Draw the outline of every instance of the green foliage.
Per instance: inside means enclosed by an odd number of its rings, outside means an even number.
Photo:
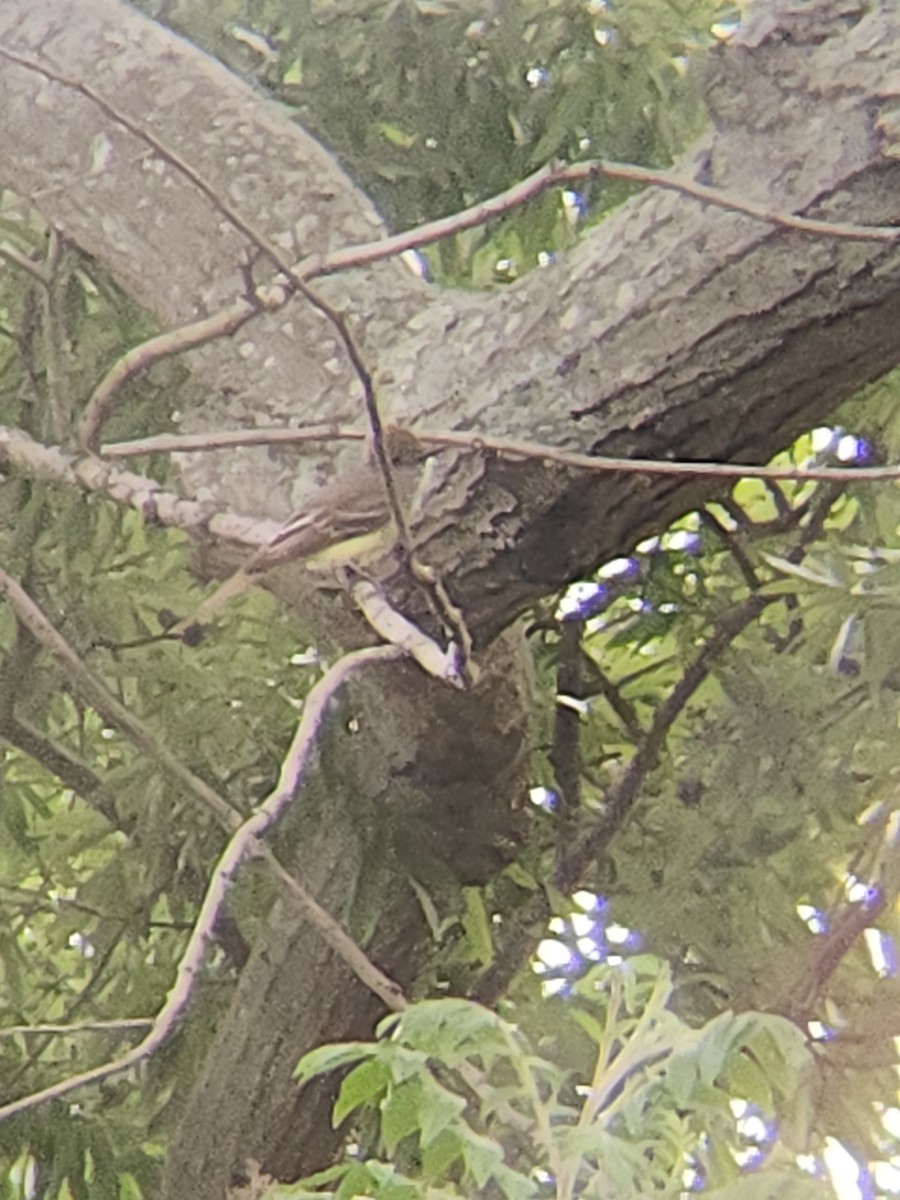
[[[704,515],[686,517],[614,592],[603,614],[584,621],[580,744],[583,810],[571,824],[546,813],[519,861],[488,889],[467,891],[457,912],[421,892],[435,935],[434,985],[473,986],[502,960],[503,937],[527,903],[543,894],[563,925],[572,905],[552,884],[554,860],[573,831],[604,820],[606,800],[636,756],[641,738],[720,619],[754,590],[774,601],[716,662],[669,732],[664,754],[590,882],[608,903],[606,918],[641,934],[653,956],[589,970],[550,998],[530,971],[508,988],[501,1017],[457,1000],[430,1001],[385,1024],[380,1041],[318,1051],[304,1059],[303,1076],[348,1065],[334,1116],[377,1125],[364,1155],[282,1194],[413,1196],[679,1195],[690,1164],[718,1200],[821,1196],[824,1184],[797,1171],[794,1153],[819,1151],[825,1135],[846,1139],[863,1157],[896,1153],[877,1110],[896,1101],[897,980],[879,980],[858,938],[822,977],[821,946],[797,913],[806,904],[836,921],[855,910],[846,893],[853,877],[880,888],[888,901],[876,927],[897,937],[896,762],[900,497],[895,486],[860,487],[835,500],[818,487],[742,482]],[[689,59],[706,41],[717,4],[631,0],[612,6],[567,0],[484,3],[179,0],[165,4],[173,22],[284,102],[337,152],[398,228],[450,212],[509,185],[549,158],[599,156],[666,164],[702,120]],[[0,613],[0,1026],[153,1015],[163,1001],[224,835],[198,802],[91,706],[1,606]],[[245,812],[268,792],[311,675],[292,661],[299,635],[262,596],[247,597],[201,647],[137,642],[160,633],[158,610],[192,611],[184,541],[108,504],[23,480],[4,480],[0,493],[0,554],[99,678],[178,759]],[[33,1168],[43,1196],[153,1196],[167,1106],[176,1082],[192,1076],[272,892],[249,869],[228,898],[234,938],[219,937],[198,985],[191,1020],[136,1081],[118,1081],[0,1127],[0,1197],[23,1197]],[[152,332],[145,319],[93,265],[66,248],[60,258],[57,327],[45,327],[37,289],[5,263],[0,276],[0,420],[50,437],[49,337],[65,350],[67,415],[75,413],[117,355]],[[509,258],[508,279],[576,238],[557,196],[433,251],[432,266],[445,282],[494,282],[498,258]],[[140,1035],[122,1029],[3,1037],[0,1070],[4,1099],[113,1057]],[[182,368],[164,364],[133,384],[107,432],[112,439],[165,429],[179,398]],[[870,388],[842,416],[849,428],[867,430],[893,462],[900,457],[900,393],[896,376]],[[736,1158],[746,1148],[730,1102],[739,1097],[780,1124],[763,1170],[743,1174]],[[0,196],[0,238],[36,260],[47,250],[48,229],[13,195]],[[533,641],[545,711],[553,718],[561,637],[550,616]],[[536,757],[535,781],[553,788],[550,720]],[[626,189],[607,185],[586,197],[592,220],[623,198]],[[811,1019],[827,1023],[835,1039],[808,1049],[799,1038]],[[367,848],[375,860],[387,839],[375,828]],[[810,455],[807,438],[788,457]]]
[[[710,0],[673,4],[666,0],[624,0],[615,6],[574,0],[511,0],[486,7],[481,0],[441,3],[419,0],[359,0],[348,6],[325,0],[216,0],[178,0],[165,6],[165,20],[291,107],[301,121],[342,159],[396,228],[406,228],[453,212],[506,188],[550,159],[608,158],[665,166],[701,129],[703,114],[690,64],[697,51],[711,44],[710,27],[725,6]],[[490,284],[498,259],[512,259],[516,274],[535,266],[540,254],[570,245],[574,234],[560,197],[554,194],[488,228],[447,240],[429,255],[433,271],[456,284]],[[629,189],[613,183],[591,190],[589,206],[596,217],[622,201]],[[143,0],[148,12],[160,9],[155,0]]]
[[[1,605],[0,619],[0,1027],[153,1016],[163,1002],[224,835],[199,802],[89,704],[57,663],[15,622],[10,605]],[[138,514],[97,499],[23,479],[10,479],[0,489],[0,554],[5,569],[16,575],[97,679],[179,760],[225,793],[239,810],[267,792],[309,680],[290,662],[297,636],[260,595],[236,607],[231,619],[243,634],[232,643],[215,634],[200,649],[146,640],[160,635],[159,609],[188,613],[198,604],[182,535],[147,527]],[[76,1111],[62,1104],[0,1127],[0,1171],[10,1196],[24,1196],[29,1171],[37,1169],[42,1196],[153,1195],[162,1143],[150,1126],[167,1104],[174,1068],[189,1064],[203,1042],[202,1025],[180,1040],[180,1056],[163,1054],[154,1062],[145,1091],[115,1084],[80,1094]],[[0,272],[0,420],[54,440],[44,415],[50,411],[45,345],[51,335],[79,352],[66,355],[66,386],[75,413],[116,355],[151,332],[144,318],[88,263],[66,249],[60,265],[61,325],[42,324],[35,296],[12,271]],[[4,1100],[121,1054],[141,1033],[125,1029],[20,1035],[0,1040],[0,1076]],[[132,436],[165,428],[172,396],[159,397],[183,372],[168,369],[132,387],[109,435]],[[48,231],[8,194],[0,197],[0,227],[7,242],[36,258],[45,251]],[[197,990],[196,1011],[210,1019],[226,999],[236,966],[224,941]],[[232,894],[229,908],[249,936],[271,899],[248,871]]]
[[[22,427],[34,436],[60,442],[72,432],[70,426],[93,389],[126,348],[144,341],[157,331],[136,304],[91,262],[72,247],[64,246],[55,269],[51,303],[46,303],[42,290],[23,286],[22,273],[8,268],[0,270],[0,421]],[[189,374],[183,364],[170,361],[157,364],[142,379],[130,382],[122,392],[128,401],[112,413],[103,433],[110,441],[168,429],[175,390],[185,384]],[[0,240],[24,258],[40,265],[49,248],[49,232],[43,220],[13,192],[0,191]],[[52,359],[62,365],[55,379],[48,369]],[[161,474],[168,464],[158,463]]]
[[[602,921],[638,931],[647,947],[674,964],[676,1012],[698,1026],[726,1007],[776,1011],[829,1030],[830,1039],[815,1047],[816,1100],[795,1129],[795,1145],[819,1146],[824,1135],[843,1139],[865,1159],[894,1152],[877,1115],[878,1105],[894,1103],[897,1024],[883,1017],[897,996],[894,979],[879,979],[859,936],[836,952],[841,924],[874,925],[888,940],[897,938],[896,680],[897,560],[893,548],[900,519],[897,486],[870,486],[836,498],[821,486],[769,485],[744,480],[722,506],[712,506],[715,526],[690,517],[678,524],[696,540],[689,553],[675,530],[658,544],[612,595],[603,612],[587,621],[582,644],[586,704],[581,731],[584,801],[598,814],[635,754],[636,737],[626,718],[646,729],[703,648],[711,626],[746,598],[750,570],[756,591],[774,602],[725,652],[687,703],[669,734],[660,766],[645,783],[632,813],[594,875],[594,887],[608,900]],[[890,450],[898,383],[896,375],[879,387],[879,407],[867,414]],[[734,1091],[766,1106],[769,1072],[744,1059]],[[554,634],[536,648],[549,682],[556,667]],[[805,461],[812,448],[803,438],[784,461]],[[887,900],[867,923],[864,895]],[[800,917],[804,910],[818,912],[818,935]],[[516,1017],[534,1000],[525,989]],[[593,672],[602,672],[605,688],[593,687]],[[565,935],[577,958],[578,938]]]
[[[782,1018],[724,1013],[699,1030],[687,1026],[668,1006],[673,990],[668,966],[643,955],[616,967],[596,967],[577,982],[569,999],[553,1001],[554,1020],[563,1031],[554,1048],[569,1037],[570,1052],[560,1058],[544,1041],[538,1049],[523,1031],[469,1001],[450,999],[425,1001],[381,1023],[378,1042],[325,1046],[306,1055],[297,1069],[300,1081],[348,1065],[333,1112],[336,1124],[365,1107],[377,1114],[377,1139],[364,1155],[347,1161],[327,1180],[309,1180],[275,1194],[300,1195],[453,1196],[492,1187],[508,1197],[588,1195],[594,1197],[681,1196],[688,1162],[702,1172],[713,1196],[739,1195],[745,1181],[735,1159],[742,1138],[729,1103],[735,1094],[744,1094],[770,1119],[798,1104],[811,1060],[798,1030]],[[820,1195],[820,1186],[780,1162],[776,1170],[802,1194]]]

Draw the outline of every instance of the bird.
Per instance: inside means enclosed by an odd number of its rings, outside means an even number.
[[[266,544],[257,550],[186,618],[170,626],[166,633],[194,645],[212,616],[274,569],[288,563],[303,563],[313,569],[337,568],[388,551],[396,540],[397,530],[383,472],[370,446],[366,458],[351,472],[340,475],[326,485],[315,490]],[[417,482],[423,463],[431,452],[408,430],[389,425],[384,432],[384,446],[399,501],[409,497]]]

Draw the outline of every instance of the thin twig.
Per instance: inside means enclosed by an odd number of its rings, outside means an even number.
[[[712,531],[728,554],[732,557],[749,589],[754,592],[759,586],[759,579],[754,566],[746,551],[734,534],[725,527],[715,514],[707,508],[700,509],[699,517],[702,524]]]
[[[400,986],[379,968],[344,929],[281,864],[268,847],[262,846],[261,856],[275,875],[283,884],[314,928],[318,931],[321,937],[370,991],[381,999],[392,1012],[403,1012],[408,1006],[408,1002]]]
[[[12,604],[18,619],[64,668],[77,690],[108,723],[119,730],[167,775],[197,798],[217,816],[227,828],[233,829],[241,820],[240,814],[222,796],[186,767],[151,730],[122,704],[93,672],[57,630],[32,598],[6,571],[0,569],[0,590]]]
[[[69,1035],[83,1032],[118,1031],[145,1028],[153,1024],[153,1018],[123,1018],[110,1020],[88,1020],[66,1024],[56,1024],[52,1023],[42,1024],[9,1026],[0,1029],[0,1040],[18,1035],[39,1034],[58,1034]]]
[[[592,455],[566,451],[527,440],[496,438],[479,434],[448,432],[430,434],[416,430],[416,435],[425,445],[470,448],[513,458],[533,459],[554,465],[588,471],[659,475],[716,477],[726,479],[756,478],[799,481],[857,482],[900,479],[900,466],[795,468],[719,462],[663,460]]]
[[[44,445],[20,429],[0,425],[0,463],[6,463],[30,477],[79,487],[86,491],[103,494],[118,504],[134,508],[148,521],[195,533],[208,532],[214,536],[253,547],[265,544],[281,529],[283,523],[234,513],[215,503],[187,500],[162,488],[151,478],[119,468],[91,454],[71,454],[58,447]]]
[[[64,293],[66,278],[63,272],[65,243],[59,232],[51,226],[45,260],[45,270],[49,281],[42,294],[44,343],[46,370],[47,405],[50,417],[49,426],[51,439],[61,442],[67,435],[71,418],[71,404],[65,360],[66,331],[64,310],[65,306]]]
[[[25,272],[45,289],[50,286],[50,276],[46,268],[33,260],[27,255],[9,242],[3,241],[0,245],[0,258],[4,259]]]
[[[85,407],[79,426],[79,444],[92,451],[96,450],[102,428],[116,395],[125,383],[157,362],[209,343],[216,339],[231,336],[266,307],[255,298],[242,298],[213,315],[152,338],[129,350],[113,365],[92,393]]]
[[[104,787],[102,780],[88,765],[82,762],[64,747],[55,743],[44,733],[12,713],[0,718],[0,740],[32,759],[43,770],[55,776],[64,787],[72,790],[100,813],[114,827],[122,829],[122,821],[115,809],[114,799]]]
[[[844,904],[838,913],[833,915],[827,932],[816,944],[815,950],[791,984],[789,993],[779,997],[778,1008],[805,1031],[810,1017],[829,980],[865,929],[873,925],[887,908],[889,899],[884,889],[878,887],[862,902]]]
[[[383,239],[304,259],[295,270],[307,280],[370,264],[432,244],[442,239],[482,225],[523,205],[550,189],[590,179],[615,179],[671,190],[709,205],[748,216],[767,224],[817,236],[859,241],[891,242],[900,237],[900,229],[890,226],[871,226],[806,218],[768,208],[746,200],[736,194],[704,185],[677,174],[614,161],[594,160],[587,162],[565,165],[549,163],[505,191],[449,216]]]
[[[262,428],[251,430],[234,430],[187,434],[163,434],[117,443],[104,443],[99,450],[99,455],[105,459],[128,458],[160,453],[199,452],[233,448],[282,444],[290,445],[337,440],[366,441],[366,432],[356,427],[327,424],[319,424],[296,428]]]
[[[415,437],[425,445],[485,452],[512,459],[535,460],[567,468],[589,471],[680,476],[707,476],[728,479],[750,478],[799,482],[879,482],[900,480],[900,465],[880,465],[868,467],[825,466],[804,468],[706,461],[666,460],[593,455],[559,449],[544,443],[453,431],[429,432],[415,428]],[[298,430],[287,430],[282,428],[224,431],[193,435],[161,435],[128,442],[103,444],[100,452],[103,457],[122,458],[158,452],[202,451],[233,447],[273,444],[299,444],[317,440],[362,440],[365,436],[357,428],[322,425]]]
[[[565,700],[569,697],[576,698],[581,692],[582,641],[584,633],[584,621],[570,619],[562,622],[557,653],[556,703],[553,725],[553,740],[549,758],[559,792],[560,812],[563,820],[570,822],[581,806],[581,787],[582,767],[580,743],[581,737],[581,713]]]
[[[562,858],[554,882],[555,886],[568,893],[575,888],[589,863],[601,857],[632,807],[647,776],[655,768],[669,732],[689,700],[709,675],[715,663],[740,634],[770,605],[780,600],[781,596],[752,594],[716,619],[711,633],[662,704],[657,708],[651,726],[621,778],[604,797],[604,818],[600,824],[590,829]]]
[[[585,670],[590,676],[589,680],[583,679],[575,696],[579,699],[585,699],[597,695],[602,696],[622,724],[625,730],[634,742],[639,742],[644,735],[644,730],[633,704],[622,694],[621,687],[612,681],[595,660],[583,651],[583,662]]]
[[[352,589],[353,598],[373,630],[386,642],[402,649],[411,657],[430,675],[456,687],[463,687],[458,656],[451,645],[450,650],[444,650],[415,624],[391,607],[383,593],[370,580],[360,579]]]

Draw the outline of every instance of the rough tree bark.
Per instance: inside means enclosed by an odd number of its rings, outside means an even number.
[[[792,232],[670,192],[650,191],[632,200],[555,265],[498,294],[474,296],[430,289],[392,261],[319,281],[320,292],[349,315],[391,419],[431,428],[462,427],[589,452],[760,462],[900,359],[900,251],[893,243],[842,240]],[[216,64],[116,0],[6,0],[0,12],[0,49],[33,62],[0,56],[0,179],[34,202],[67,237],[95,256],[168,328],[223,305],[237,296],[246,241],[185,175],[71,82],[85,84],[183,159],[296,259],[378,237],[383,227],[364,197],[312,139]],[[407,667],[383,674],[356,696],[370,723],[363,743],[328,747],[328,817],[315,822],[326,794],[309,807],[310,831],[294,865],[336,911],[344,912],[350,865],[366,854],[365,829],[386,804],[423,813],[447,842],[449,864],[463,878],[486,878],[494,865],[481,844],[514,836],[527,769],[527,683],[510,626],[527,606],[698,503],[711,486],[698,481],[574,473],[537,464],[447,453],[440,461],[433,494],[417,525],[418,552],[441,572],[487,663],[486,680],[474,695],[449,697]],[[778,210],[873,225],[897,223],[900,174],[892,109],[900,81],[900,19],[892,5],[823,0],[817,3],[759,3],[737,39],[711,57],[706,73],[712,130],[680,165],[681,173]],[[253,954],[173,1140],[167,1196],[219,1197],[249,1156],[284,1179],[321,1164],[333,1147],[326,1107],[292,1090],[289,1072],[304,1049],[318,1040],[367,1033],[378,1007],[284,906]],[[187,355],[198,397],[192,427],[359,419],[359,387],[329,327],[298,298],[283,312],[261,316],[235,337]],[[247,512],[284,512],[318,465],[285,455],[276,474],[267,451],[184,457],[184,487],[211,490]],[[404,979],[414,976],[421,944],[417,906],[403,886],[400,871],[386,888],[371,947],[381,964]],[[419,602],[400,574],[385,580],[397,601],[417,612]]]

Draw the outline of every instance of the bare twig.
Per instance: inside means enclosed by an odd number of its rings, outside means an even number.
[[[456,687],[462,686],[458,653],[452,645],[449,650],[444,650],[413,623],[389,605],[385,596],[373,583],[367,580],[361,580],[353,586],[353,597],[369,624],[386,642],[402,649],[416,661],[427,673]]]
[[[66,1024],[43,1024],[8,1026],[0,1029],[0,1040],[18,1035],[39,1034],[58,1034],[69,1035],[84,1032],[120,1031],[145,1028],[153,1024],[152,1018],[124,1018],[111,1020],[88,1020]]]
[[[5,241],[0,244],[0,258],[4,259],[25,272],[45,289],[50,285],[50,275],[46,268],[33,260],[26,254],[10,243]]]
[[[570,165],[548,164],[506,191],[452,215],[378,241],[350,247],[324,255],[312,255],[302,261],[295,270],[307,280],[372,263],[432,244],[442,239],[479,226],[528,202],[550,189],[590,179],[616,179],[671,190],[709,205],[748,216],[767,224],[817,236],[860,241],[894,241],[900,236],[900,230],[891,226],[870,226],[805,218],[752,203],[735,194],[704,185],[672,172],[660,171],[615,161],[596,160]]]
[[[443,580],[434,572],[414,559],[411,565],[415,576],[427,591],[428,597],[434,601],[434,607],[457,642],[461,653],[461,669],[467,683],[476,685],[480,677],[479,669],[473,658],[474,641],[461,608],[453,602]]]
[[[699,514],[701,523],[713,532],[726,551],[730,554],[738,568],[745,582],[752,592],[759,588],[759,579],[752,561],[736,536],[724,526],[720,520],[707,508],[702,508]]]
[[[553,728],[553,743],[549,758],[559,792],[562,818],[569,821],[580,808],[582,767],[580,746],[581,718],[580,712],[566,701],[567,697],[578,697],[581,688],[582,642],[584,631],[584,621],[570,619],[562,622],[557,657],[556,701]]]
[[[619,720],[631,739],[637,743],[644,737],[644,730],[633,704],[623,696],[620,686],[613,682],[594,659],[583,652],[582,659],[585,671],[589,675],[589,679],[582,679],[575,697],[581,699],[596,695],[602,696]]]
[[[275,789],[236,833],[223,855],[216,873],[222,873],[222,863],[232,863],[231,874],[250,845],[262,850],[264,859],[272,866],[276,864],[273,854],[257,844],[280,818],[296,794],[308,764],[331,700],[352,674],[372,664],[395,661],[405,655],[400,647],[387,645],[365,648],[346,654],[333,665],[313,687],[307,696],[295,736],[284,759]],[[293,897],[301,903],[306,916],[327,942],[367,986],[393,1009],[398,1010],[405,1005],[401,989],[378,969],[335,920],[278,864],[275,874],[285,883]],[[210,909],[210,931],[221,902],[213,909],[206,898],[204,909]],[[195,928],[194,938],[204,914],[202,909]]]
[[[230,306],[213,315],[150,339],[126,352],[110,369],[94,390],[87,403],[79,425],[79,444],[92,451],[96,450],[101,430],[117,393],[125,383],[157,362],[203,345],[219,338],[231,336],[251,319],[270,305],[262,305],[255,296],[250,298],[240,298]]]
[[[366,432],[357,427],[320,424],[298,428],[262,428],[251,430],[218,431],[190,434],[162,434],[119,443],[104,443],[99,450],[101,457],[115,459],[162,453],[198,452],[240,447],[282,444],[290,445],[333,440],[365,441]]]
[[[826,466],[804,468],[722,462],[665,460],[592,455],[562,450],[543,443],[453,431],[429,432],[416,428],[415,437],[425,445],[487,452],[511,459],[536,460],[549,464],[586,471],[681,476],[700,476],[727,479],[751,478],[800,482],[879,482],[900,480],[900,465],[861,467]],[[226,431],[194,435],[161,435],[128,442],[104,444],[101,449],[103,457],[120,458],[158,452],[196,451],[265,444],[300,444],[315,440],[342,439],[362,440],[365,435],[353,428],[322,425],[299,430],[286,430],[282,428]]]
[[[46,366],[46,379],[50,437],[56,441],[62,441],[68,432],[71,415],[71,401],[65,359],[66,332],[64,310],[64,291],[66,280],[64,269],[64,240],[56,229],[50,228],[45,263],[45,271],[49,281],[42,294],[44,343]]]
[[[0,741],[8,744],[30,758],[44,770],[56,777],[64,788],[69,788],[83,798],[115,827],[122,828],[122,822],[115,810],[114,800],[104,788],[102,780],[89,766],[78,759],[69,751],[33,726],[10,713],[0,718]]]
[[[207,531],[212,535],[253,547],[265,544],[282,528],[279,522],[244,516],[230,512],[213,503],[186,500],[161,488],[157,482],[145,476],[123,470],[90,454],[71,454],[57,447],[46,446],[23,431],[9,426],[0,426],[0,463],[5,463],[29,477],[80,487],[86,491],[101,493],[121,505],[133,508],[150,521],[195,533]]]
[[[427,433],[417,431],[415,436],[426,445],[471,448],[513,458],[534,459],[559,466],[590,471],[661,475],[716,477],[724,479],[754,478],[798,481],[857,482],[900,479],[900,466],[795,468],[734,463],[676,461],[591,455],[561,450],[535,442],[455,432]]]
[[[889,898],[883,888],[873,888],[872,895],[861,902],[844,904],[832,917],[827,933],[816,942],[815,950],[796,978],[791,981],[790,991],[780,997],[777,1007],[804,1030],[811,1015],[832,976],[864,930],[875,923],[888,906]]]
[[[708,676],[714,664],[741,633],[770,605],[781,599],[778,595],[752,595],[722,614],[713,624],[712,632],[666,698],[657,709],[650,727],[621,778],[604,797],[604,817],[601,823],[589,829],[562,857],[554,880],[555,886],[566,892],[574,890],[588,865],[602,855],[633,805],[648,774],[655,768],[671,727],[684,710],[687,703]]]
[[[364,986],[381,999],[391,1011],[399,1012],[404,1011],[408,1003],[400,986],[376,966],[336,919],[331,916],[276,859],[272,851],[263,845],[261,855],[277,878],[281,881],[301,910],[322,938],[353,972]]]

